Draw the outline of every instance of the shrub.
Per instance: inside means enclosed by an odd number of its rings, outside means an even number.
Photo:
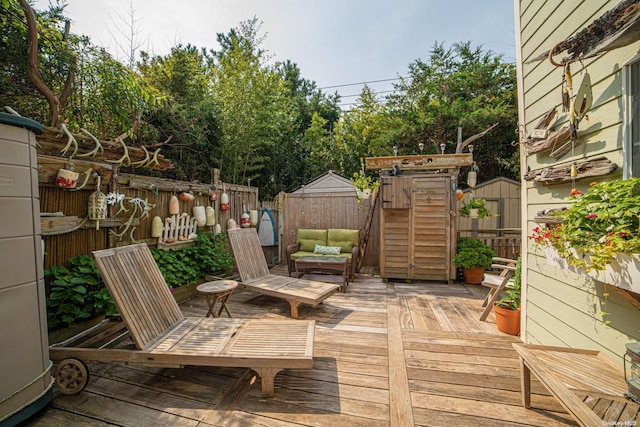
[[[453,259],[456,265],[463,268],[481,268],[486,269],[492,264],[492,258],[496,256],[496,254],[492,249],[484,244],[481,240],[473,238],[460,238],[457,243],[457,252],[454,256]]]

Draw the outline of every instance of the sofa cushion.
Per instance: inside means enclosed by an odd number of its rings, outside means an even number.
[[[341,253],[351,253],[352,248],[359,245],[359,230],[349,229],[328,229],[327,238],[328,236],[328,246],[341,246]]]
[[[313,252],[316,244],[326,246],[327,244],[327,229],[298,229],[296,243],[300,244],[301,246],[300,250],[304,251]]]
[[[309,252],[313,252],[317,244],[317,240],[309,239],[298,239],[297,242],[300,246],[300,250],[302,251]]]
[[[314,249],[314,254],[331,255],[339,255],[341,251],[341,247],[339,246],[330,246],[316,245]]]

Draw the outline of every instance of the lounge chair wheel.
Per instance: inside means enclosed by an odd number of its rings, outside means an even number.
[[[76,358],[67,358],[58,363],[54,375],[55,380],[61,393],[68,395],[73,395],[78,393],[85,388],[89,380],[89,369],[85,362]]]

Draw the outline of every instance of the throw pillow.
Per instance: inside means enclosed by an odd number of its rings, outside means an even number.
[[[341,248],[338,246],[334,246],[336,247],[330,246],[316,245],[314,249],[314,254],[331,255],[339,255],[340,253]]]

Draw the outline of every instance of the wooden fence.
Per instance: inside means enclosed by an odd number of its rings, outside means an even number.
[[[280,198],[282,221],[282,241],[280,257],[284,261],[284,251],[287,245],[295,243],[297,230],[301,228],[334,228],[357,229],[363,233],[366,221],[371,205],[372,199],[364,199],[359,203],[353,192],[327,192],[323,193],[314,193],[298,194],[294,193],[282,194]],[[376,208],[370,230],[367,247],[362,259],[362,266],[370,267],[379,265],[379,214]]]
[[[153,216],[158,216],[163,219],[169,216],[169,198],[182,192],[192,192],[196,198],[191,202],[180,201],[180,211],[192,215],[192,208],[197,205],[214,207],[217,221],[225,232],[228,218],[234,218],[239,225],[241,213],[245,210],[259,209],[257,188],[220,182],[216,184],[217,201],[210,201],[212,185],[126,174],[118,174],[116,185],[103,186],[102,191],[122,194],[126,197],[143,199],[154,206],[145,218],[142,211],[136,212],[129,228],[125,230],[123,226],[133,212],[132,206],[125,204],[126,212],[121,212],[114,216],[119,209],[119,204],[113,205],[110,209],[109,219],[101,222],[100,228],[96,229],[95,223],[87,220],[89,195],[96,190],[95,179],[84,189],[73,191],[61,188],[51,183],[52,178],[50,173],[41,173],[39,179],[41,225],[45,248],[45,268],[55,265],[68,265],[69,258],[110,247],[126,245],[137,242],[145,242],[151,246],[156,246],[158,238],[151,238],[151,225]],[[220,210],[220,198],[224,190],[230,198],[230,209],[225,212]],[[110,170],[112,166],[104,163],[103,167]],[[121,237],[115,237],[114,233],[123,233]]]

